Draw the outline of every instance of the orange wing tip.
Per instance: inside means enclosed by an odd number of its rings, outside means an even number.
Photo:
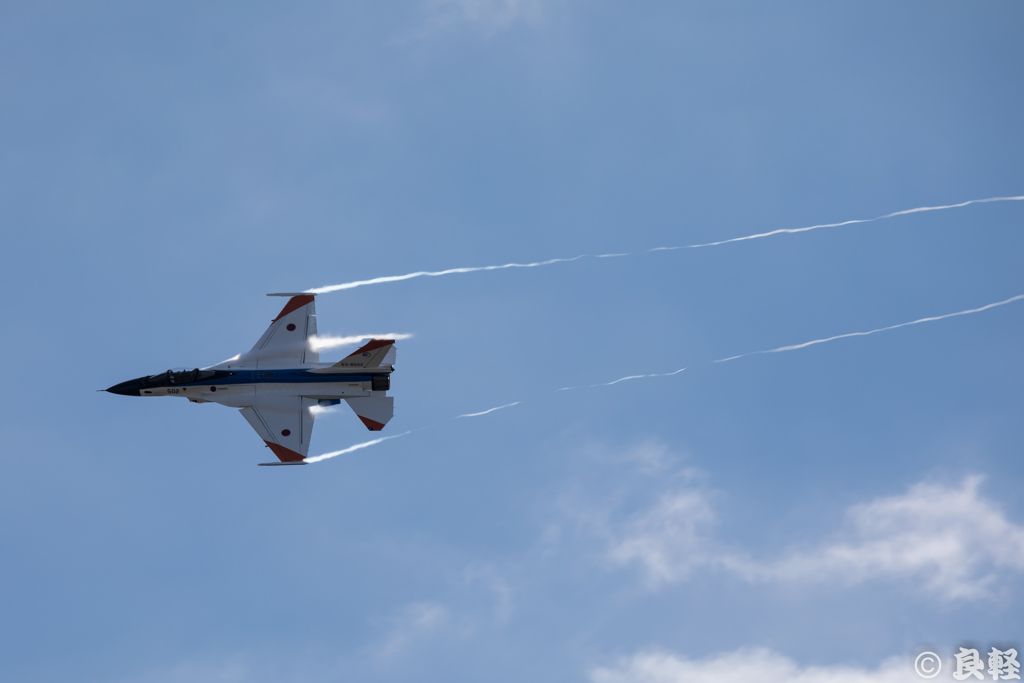
[[[381,348],[385,346],[394,344],[396,340],[377,340],[375,339],[370,341],[362,347],[353,352],[350,356],[354,356]]]
[[[360,415],[359,418],[370,431],[381,431],[385,425]]]
[[[271,449],[275,456],[277,456],[281,462],[288,463],[295,463],[302,462],[306,457],[292,450],[275,443],[265,441],[266,445]]]

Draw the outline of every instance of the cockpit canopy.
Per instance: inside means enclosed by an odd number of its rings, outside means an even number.
[[[213,378],[219,374],[215,371],[209,370],[175,368],[162,373],[148,377],[145,384],[152,386],[165,386],[187,384]]]

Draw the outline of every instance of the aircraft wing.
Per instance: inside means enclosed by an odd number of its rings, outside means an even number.
[[[316,404],[318,400],[304,397],[271,395],[254,398],[252,405],[242,408],[240,412],[281,462],[301,462],[307,455],[314,422],[314,413],[309,409]]]
[[[319,352],[309,342],[317,336],[315,304],[315,295],[302,293],[270,296],[289,296],[290,298],[281,311],[250,351],[214,367],[231,367],[261,369],[286,368],[304,364],[319,363]]]

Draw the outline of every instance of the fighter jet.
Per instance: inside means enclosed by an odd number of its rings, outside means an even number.
[[[372,340],[337,363],[319,363],[319,352],[312,343],[317,333],[314,295],[307,293],[280,293],[267,296],[289,296],[289,300],[256,344],[247,352],[208,368],[176,369],[123,382],[105,390],[115,394],[144,397],[171,396],[185,398],[194,403],[217,403],[237,409],[281,462],[260,463],[260,465],[304,465],[307,454],[317,407],[337,405],[344,400],[370,431],[381,431],[393,416],[394,398],[387,396],[395,360],[394,340]]]

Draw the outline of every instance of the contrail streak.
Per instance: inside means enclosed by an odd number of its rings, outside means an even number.
[[[557,258],[531,263],[512,263],[488,266],[455,268],[439,271],[420,271],[402,275],[388,276],[327,286],[306,290],[309,294],[321,294],[371,285],[402,281],[422,277],[435,277],[447,275],[518,268],[532,268],[575,261],[587,258],[606,258],[623,257],[655,252],[702,248],[758,239],[784,234],[794,234],[826,228],[873,222],[910,214],[959,208],[975,204],[1010,201],[1024,201],[1024,196],[1007,196],[970,200],[955,204],[936,206],[928,206],[898,211],[868,219],[857,219],[828,224],[823,224],[791,229],[782,229],[708,243],[679,246],[658,247],[632,253],[586,254],[568,258]]]
[[[422,271],[401,275],[380,277],[368,280],[345,283],[307,290],[310,294],[320,294],[370,285],[407,280],[420,277],[434,277],[452,274],[497,270],[513,268],[531,268],[578,260],[588,255],[582,255],[570,258],[557,258],[539,262],[522,264],[516,263],[478,267],[455,268],[441,271]]]
[[[625,381],[643,378],[656,377],[665,377],[677,375],[688,368],[683,368],[669,373],[659,373],[636,375],[623,377],[610,382],[590,385],[583,387],[564,387],[555,391],[565,391],[583,388],[593,388],[605,386],[611,386]]]
[[[384,333],[386,334],[358,335],[340,337],[328,335],[313,337],[310,340],[310,345],[317,350],[321,350],[356,344],[371,339],[378,339],[405,340],[413,337],[414,335],[410,333]]]
[[[793,229],[780,229],[768,232],[708,243],[671,247],[659,247],[647,251],[666,251],[707,247],[763,238],[781,234],[795,234],[824,228],[845,226],[853,224],[868,223],[904,215],[964,207],[972,204],[1009,201],[1019,201],[1024,200],[1024,196],[1009,196],[972,200],[956,204],[948,205],[921,207],[899,211],[868,219],[858,219],[829,224],[823,224]]]
[[[456,419],[460,418],[473,417],[485,415],[493,412],[499,410],[521,404],[521,400],[516,402],[500,406],[493,408],[480,412],[460,415],[455,418]]]
[[[349,453],[378,444],[387,440],[399,438],[412,432],[408,431],[401,434],[383,437],[351,446],[347,448],[306,459],[304,463],[314,463],[341,455]]]
[[[773,349],[756,351],[711,361],[712,364],[726,362],[754,355],[798,350],[815,345],[846,338],[865,336],[928,322],[938,321],[954,317],[978,313],[1024,299],[1024,293],[1007,299],[975,308],[937,316],[933,316],[863,332],[848,333]],[[314,463],[375,445],[387,440],[399,438],[419,430],[411,430],[397,435],[383,437],[351,446],[347,448],[306,459],[306,463]],[[656,373],[626,376],[609,382],[591,385],[587,387],[566,387],[556,390],[557,392],[583,388],[593,388],[613,385],[635,379],[673,376],[683,372],[688,368],[682,368],[676,371],[665,373]],[[519,405],[521,400],[479,412],[460,415],[453,419],[482,416],[502,409]]]
[[[1019,300],[1024,299],[1024,294],[977,308],[936,316],[924,318],[868,331],[849,333],[821,339],[814,340],[799,344],[781,347],[773,349],[757,351],[712,361],[714,363],[721,363],[753,355],[782,352],[802,349],[814,345],[845,338],[865,336],[913,325],[941,320],[953,317],[977,313],[996,307],[1005,305]]]

